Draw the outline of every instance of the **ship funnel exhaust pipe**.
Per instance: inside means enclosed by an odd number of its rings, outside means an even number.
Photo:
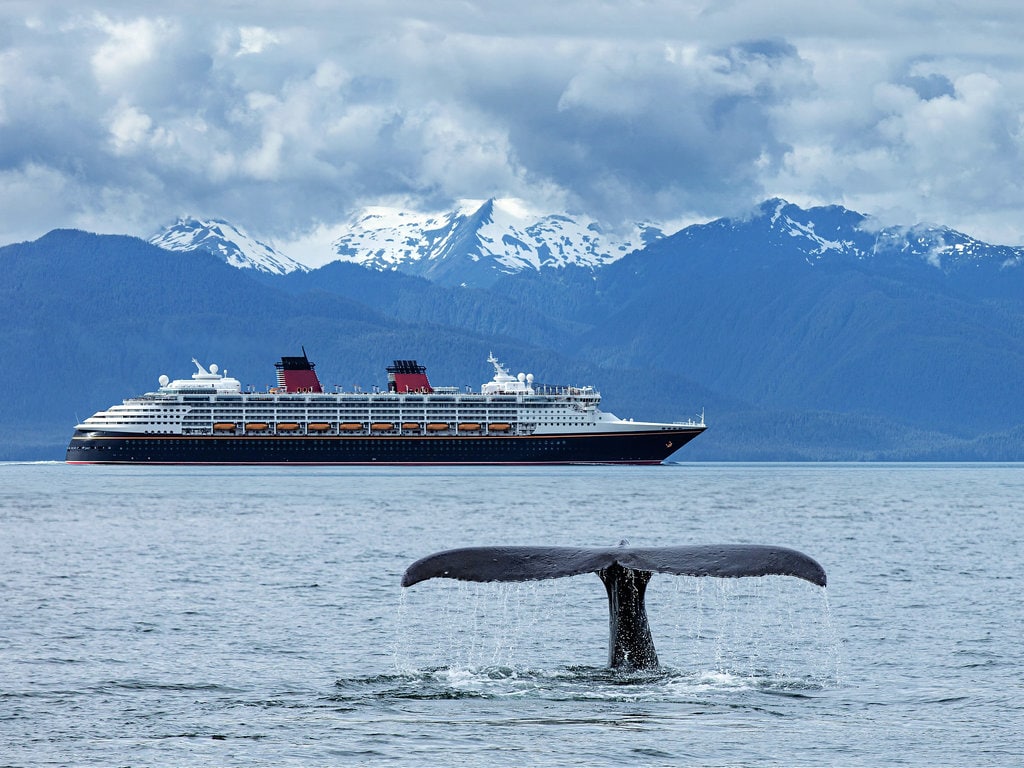
[[[315,364],[310,362],[303,347],[303,356],[282,357],[280,362],[274,364],[277,371],[278,387],[286,393],[322,393],[323,389],[315,372]]]
[[[426,375],[426,367],[418,364],[416,360],[395,360],[393,365],[386,368],[388,379],[388,388],[389,392],[404,393],[412,392],[419,393],[431,393],[433,390]]]

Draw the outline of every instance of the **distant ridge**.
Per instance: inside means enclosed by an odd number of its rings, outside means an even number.
[[[627,235],[616,234],[585,214],[536,213],[521,201],[504,199],[466,200],[450,212],[429,214],[384,207],[366,207],[351,217],[323,260],[351,263],[376,271],[395,271],[422,277],[440,285],[487,287],[509,274],[551,272],[574,267],[597,273],[634,252],[644,252],[662,242],[694,252],[689,258],[701,258],[700,251],[733,248],[737,264],[772,253],[800,260],[811,266],[853,261],[883,269],[929,267],[946,275],[965,274],[979,268],[1000,270],[1024,266],[1024,248],[989,244],[942,225],[880,226],[868,215],[837,206],[803,208],[774,197],[761,203],[746,216],[722,218],[688,227],[668,236],[655,224],[636,224]],[[222,220],[184,217],[148,240],[157,246],[176,251],[203,250],[214,254],[232,266],[278,275],[309,271],[309,267],[248,235],[242,228]]]
[[[759,246],[757,250],[789,251],[801,255],[808,264],[824,263],[837,259],[913,264],[924,263],[946,273],[952,273],[967,267],[983,265],[999,268],[1016,267],[1024,264],[1024,248],[988,244],[945,226],[919,224],[881,227],[869,216],[838,206],[824,206],[805,209],[781,199],[775,198],[762,202],[749,217],[724,218],[686,228],[672,236],[679,242],[687,238],[704,241],[716,238],[749,239]]]
[[[179,251],[203,250],[218,256],[231,266],[279,275],[297,271],[307,271],[308,267],[281,253],[271,246],[253,238],[240,228],[220,219],[199,219],[186,216],[178,219],[176,223],[149,238],[149,242],[166,250]]]
[[[392,208],[376,207],[363,209],[350,219],[346,232],[333,242],[338,259],[378,270],[395,270],[424,277],[445,285],[489,285],[502,274],[558,269],[571,266],[596,269],[615,261],[663,235],[654,225],[636,225],[627,236],[615,235],[589,216],[564,213],[536,213],[517,200],[489,199],[482,201],[463,201],[457,209],[443,214],[419,214]]]

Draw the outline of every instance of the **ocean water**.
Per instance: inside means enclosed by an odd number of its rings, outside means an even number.
[[[0,477],[0,766],[648,765],[767,766],[1015,766],[1024,762],[1024,608],[1022,602],[1024,465],[673,465],[658,467],[476,468],[163,468],[4,464]],[[814,556],[828,571],[828,589],[782,577],[729,580],[654,575],[648,591],[648,610],[662,670],[630,674],[607,671],[607,607],[603,586],[594,575],[530,584],[480,585],[434,580],[401,590],[400,575],[413,560],[438,549],[481,544],[609,545],[626,538],[634,545],[746,542],[788,545]]]

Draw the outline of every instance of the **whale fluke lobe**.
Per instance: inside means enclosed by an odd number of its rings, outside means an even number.
[[[542,580],[596,572],[609,565],[615,559],[608,556],[615,549],[524,546],[520,547],[473,547],[449,550],[432,554],[412,564],[406,571],[402,580],[402,586],[407,587],[431,578],[447,578],[477,582]]]
[[[644,601],[646,588],[653,573],[730,578],[780,575],[796,577],[824,587],[827,581],[825,570],[812,558],[796,550],[769,545],[699,545],[664,547],[630,547],[624,543],[618,547],[586,548],[532,546],[510,547],[472,547],[448,550],[428,555],[409,566],[402,578],[402,587],[408,587],[430,578],[446,578],[478,582],[539,580],[594,573],[599,575],[608,592],[610,633],[609,664],[612,668],[645,669],[658,667],[658,660],[650,630]]]
[[[678,575],[707,576],[729,578],[780,575],[796,577],[824,587],[828,581],[823,567],[813,559],[797,550],[769,545],[701,545],[689,546],[646,548],[630,548],[627,555],[615,558],[618,563],[631,568]]]

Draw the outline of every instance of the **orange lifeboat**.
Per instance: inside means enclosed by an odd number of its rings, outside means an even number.
[[[437,432],[446,431],[449,429],[449,425],[446,423],[439,423],[436,422],[432,423],[428,423],[426,429],[430,432]]]

